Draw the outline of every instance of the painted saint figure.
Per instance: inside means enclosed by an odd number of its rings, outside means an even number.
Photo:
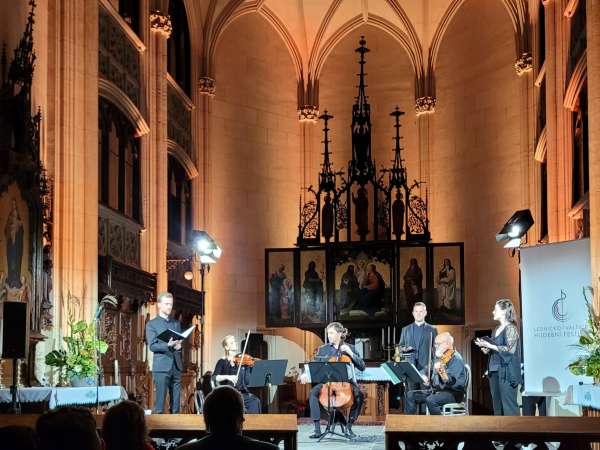
[[[404,282],[403,287],[407,304],[407,309],[412,310],[414,304],[423,301],[422,295],[423,293],[423,275],[422,270],[419,266],[416,258],[411,258],[408,269],[406,271],[403,278]]]
[[[272,273],[269,280],[270,287],[269,296],[270,315],[275,318],[289,319],[289,309],[290,297],[289,292],[291,289],[292,284],[285,273],[285,264],[280,264],[276,272]]]
[[[316,265],[315,261],[310,261],[304,277],[303,286],[307,310],[308,315],[314,314],[319,317],[323,301],[323,294],[324,290],[323,285],[323,281],[320,277],[316,269]]]
[[[4,232],[6,239],[6,250],[8,270],[6,280],[6,285],[13,288],[21,288],[21,268],[24,249],[23,246],[24,230],[23,223],[19,215],[17,208],[16,199],[12,199],[12,209],[8,216]]]
[[[456,276],[455,269],[452,267],[450,258],[444,258],[443,266],[439,273],[439,283],[440,307],[452,311],[456,306]]]

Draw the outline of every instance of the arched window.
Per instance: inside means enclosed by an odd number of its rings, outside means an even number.
[[[138,222],[141,220],[140,208],[140,154],[139,139],[135,137],[135,129],[119,109],[100,96],[99,101],[99,175],[100,180],[99,201],[103,204]]]
[[[189,30],[186,12],[183,0],[171,0],[169,6],[169,13],[172,25],[172,32],[168,42],[168,71],[173,78],[187,95],[191,97],[191,85],[190,80],[191,76],[190,51],[190,43]]]
[[[129,25],[134,32],[139,35],[140,9],[139,0],[119,0],[119,13],[122,17]]]
[[[586,47],[587,38],[586,37],[586,1],[579,1],[576,9],[573,15],[569,20],[570,26],[570,36],[567,79],[569,78],[582,55]]]
[[[573,205],[582,200],[589,190],[589,156],[588,133],[588,118],[587,95],[587,82],[581,90],[576,106],[573,112],[573,177],[573,196],[572,201]]]
[[[190,235],[192,226],[191,207],[191,183],[184,169],[174,156],[169,155],[168,160],[168,236],[169,240],[181,245],[187,245],[187,241]]]

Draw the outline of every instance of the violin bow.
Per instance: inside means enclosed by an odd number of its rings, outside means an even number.
[[[243,365],[244,356],[246,351],[249,340],[249,337],[251,333],[251,330],[249,329],[246,336],[246,339],[241,357],[240,363],[237,370],[236,376],[239,380],[239,376],[241,368]]]

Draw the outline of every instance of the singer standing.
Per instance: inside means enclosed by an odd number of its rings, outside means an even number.
[[[181,352],[183,341],[170,339],[168,343],[158,339],[158,335],[168,329],[181,333],[181,326],[178,320],[169,318],[173,307],[173,295],[168,292],[162,292],[157,299],[158,315],[146,324],[146,339],[150,349],[154,354],[152,369],[152,373],[155,390],[155,404],[153,412],[159,414],[164,413],[164,403],[167,391],[169,392],[169,413],[179,413],[180,407],[181,375],[183,368]]]

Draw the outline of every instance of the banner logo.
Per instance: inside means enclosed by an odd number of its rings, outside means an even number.
[[[556,299],[552,306],[552,313],[556,321],[561,322],[565,322],[568,318],[568,314],[566,311],[565,304],[566,296],[565,292],[561,288],[561,294],[560,298]]]

